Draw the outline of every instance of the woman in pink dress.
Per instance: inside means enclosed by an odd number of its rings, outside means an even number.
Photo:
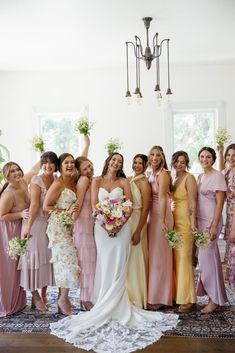
[[[80,276],[80,305],[82,309],[89,310],[93,307],[92,300],[94,280],[96,265],[96,249],[93,232],[94,224],[92,213],[91,198],[91,182],[94,174],[93,165],[91,161],[82,155],[81,157],[76,158],[75,165],[79,173],[79,178],[77,184],[77,200],[79,207],[78,212],[74,213],[74,219],[75,221],[73,231],[74,244],[77,250],[78,262],[81,271]]]
[[[152,206],[151,204],[148,225],[148,239],[149,261],[148,299],[148,304],[147,306],[149,310],[156,310],[165,305],[172,305],[172,301],[174,293],[173,278],[173,260],[172,249],[168,244],[165,233],[173,228],[173,216],[170,208],[169,197],[169,193],[171,181],[171,177],[167,167],[164,154],[162,148],[159,146],[153,146],[150,151],[149,156],[149,161],[152,171],[149,180],[151,182],[152,192]]]
[[[0,240],[0,317],[12,314],[23,309],[26,304],[26,293],[20,286],[20,273],[17,269],[18,265],[18,259],[16,260],[11,259],[8,254],[8,244],[11,239],[18,236],[20,239],[22,224],[22,219],[27,219],[29,214],[28,208],[29,204],[28,185],[33,175],[37,174],[39,170],[39,165],[37,164],[32,168],[30,172],[24,175],[22,170],[18,164],[14,162],[7,162],[3,168],[3,174],[6,182],[0,193],[0,231],[1,235]]]
[[[209,232],[211,243],[206,249],[202,248],[199,248],[198,259],[199,275],[197,287],[197,295],[200,296],[208,295],[209,299],[208,304],[200,312],[207,314],[213,312],[219,305],[223,305],[227,302],[227,298],[223,276],[220,256],[217,241],[222,228],[222,215],[225,193],[227,189],[225,180],[223,174],[213,168],[216,158],[216,154],[213,148],[207,147],[203,147],[198,154],[199,161],[205,173],[199,175],[198,180],[198,209],[197,218],[199,231]]]
[[[20,257],[19,267],[21,275],[20,284],[24,289],[32,292],[32,307],[36,307],[38,310],[42,311],[46,310],[47,300],[47,285],[51,286],[55,285],[52,264],[50,263],[51,255],[51,251],[48,247],[48,238],[46,232],[48,216],[43,210],[43,203],[47,191],[55,179],[54,174],[57,170],[58,164],[58,159],[55,153],[50,151],[45,153],[40,157],[42,174],[33,177],[30,186],[30,199],[29,218],[27,221],[23,221],[22,230],[22,238],[29,239],[28,244],[28,252]],[[37,290],[41,288],[41,297]]]

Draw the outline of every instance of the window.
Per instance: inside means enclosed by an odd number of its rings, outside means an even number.
[[[46,150],[50,150],[55,152],[58,156],[65,152],[71,153],[75,158],[79,155],[80,145],[80,137],[79,132],[74,131],[74,122],[82,116],[88,116],[88,106],[84,106],[73,111],[63,112],[36,112],[38,122],[39,126],[39,133],[45,141],[45,146]]]
[[[210,146],[216,149],[215,142],[215,134],[219,126],[223,126],[221,117],[224,117],[224,109],[222,104],[215,103],[206,105],[202,104],[195,107],[193,105],[186,107],[181,106],[177,107],[173,107],[169,110],[168,108],[168,120],[170,119],[168,127],[169,131],[166,133],[171,153],[182,149],[188,153],[190,160],[191,172],[198,175],[201,171],[201,168],[198,162],[198,158],[197,156],[200,149],[204,146]],[[172,157],[168,155],[168,161]]]

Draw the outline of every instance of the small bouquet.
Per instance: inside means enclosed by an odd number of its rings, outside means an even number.
[[[9,241],[8,248],[8,253],[10,258],[13,259],[17,259],[17,256],[19,256],[27,253],[27,243],[28,239],[22,239],[15,237]]]
[[[175,230],[172,230],[168,231],[165,235],[168,241],[170,247],[175,248],[177,248],[181,246],[183,242],[182,241],[182,236],[179,232],[178,234]]]
[[[209,233],[200,231],[196,232],[193,233],[195,239],[195,243],[197,247],[203,248],[207,248],[210,244],[211,242]]]
[[[75,131],[79,131],[80,133],[84,135],[88,135],[89,136],[94,124],[94,122],[90,122],[88,118],[86,117],[82,117],[76,121],[74,127]]]
[[[219,128],[215,136],[216,140],[216,144],[219,146],[224,145],[226,143],[231,141],[231,136],[225,128]]]
[[[68,210],[64,210],[60,212],[58,210],[54,210],[54,211],[49,212],[51,219],[54,223],[62,226],[63,227],[67,229],[70,229],[73,223],[72,216],[72,215]]]
[[[37,136],[33,137],[32,141],[32,145],[35,151],[42,153],[44,150],[44,141],[42,137],[40,136]]]
[[[132,203],[130,200],[126,200],[125,195],[121,200],[115,199],[109,199],[108,197],[98,203],[94,212],[94,216],[97,220],[99,224],[104,226],[108,233],[109,237],[117,237],[117,229],[124,224],[127,220],[129,216],[130,211],[132,207]]]
[[[108,155],[112,155],[110,154],[117,152],[121,149],[122,149],[122,142],[117,138],[110,138],[107,142],[105,146],[106,152],[107,150]]]

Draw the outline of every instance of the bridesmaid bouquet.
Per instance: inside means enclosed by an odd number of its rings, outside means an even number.
[[[108,233],[109,237],[116,237],[117,235],[118,228],[124,224],[127,220],[129,216],[130,211],[132,207],[132,203],[130,200],[126,200],[125,195],[121,200],[117,199],[109,199],[108,197],[98,203],[95,210],[93,214],[96,219],[100,225],[103,225]]]
[[[122,149],[122,142],[117,138],[110,138],[107,142],[105,146],[106,152],[107,150],[108,155],[112,155],[110,154],[117,152],[121,149]]]
[[[52,220],[54,224],[60,225],[65,228],[68,229],[70,229],[73,223],[71,211],[70,213],[68,210],[64,210],[60,212],[58,210],[54,210],[54,211],[49,212],[51,220]]]
[[[230,141],[231,141],[231,136],[225,128],[219,128],[215,136],[216,138],[216,144],[219,146],[221,146]]]
[[[207,248],[210,244],[211,242],[209,233],[205,232],[203,232],[197,231],[199,232],[195,232],[193,233],[195,240],[195,245],[198,247],[203,248]]]
[[[22,255],[27,253],[27,243],[28,239],[22,239],[15,237],[9,241],[8,248],[8,253],[10,258],[13,259],[17,259],[18,256]]]
[[[32,140],[32,145],[35,151],[40,152],[40,153],[44,152],[44,144],[45,144],[42,137],[40,136],[34,136]]]
[[[82,117],[76,121],[74,127],[75,131],[79,131],[80,133],[84,135],[88,135],[89,136],[94,124],[94,122],[90,122],[88,118],[86,117]]]
[[[182,241],[182,236],[179,232],[178,234],[175,230],[172,230],[168,231],[165,235],[168,241],[170,247],[175,248],[177,248],[181,246],[183,242]]]

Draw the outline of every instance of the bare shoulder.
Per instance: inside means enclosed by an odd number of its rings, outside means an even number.
[[[80,176],[77,183],[78,186],[88,186],[90,182],[89,178],[85,176]]]
[[[127,178],[120,177],[119,180],[122,187],[123,185],[123,187],[127,185],[129,185],[129,179]]]

